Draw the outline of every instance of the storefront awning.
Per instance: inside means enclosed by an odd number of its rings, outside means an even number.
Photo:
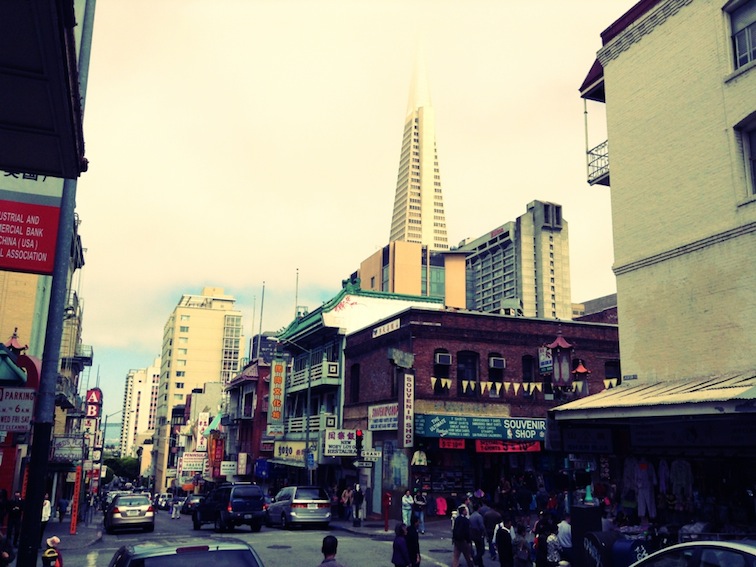
[[[282,459],[268,459],[268,463],[288,466],[301,468],[305,468],[305,464],[304,461],[294,461]]]
[[[597,394],[576,400],[552,409],[548,414],[558,422],[589,420],[624,420],[636,418],[756,414],[756,371],[700,378],[668,381],[626,381],[619,386],[605,390]]]

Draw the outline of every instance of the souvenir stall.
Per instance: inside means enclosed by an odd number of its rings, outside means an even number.
[[[646,553],[655,548],[692,538],[739,539],[756,536],[756,447],[752,434],[756,425],[756,378],[739,375],[688,381],[653,383],[631,381],[595,395],[554,408],[549,415],[548,448],[566,453],[572,469],[588,479],[573,492],[573,530],[585,535],[583,549],[597,561],[614,550],[640,542],[636,555]],[[584,557],[582,565],[593,565],[591,557]],[[580,525],[584,515],[587,526]],[[625,563],[614,560],[615,567]]]

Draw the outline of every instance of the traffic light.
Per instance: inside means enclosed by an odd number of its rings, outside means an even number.
[[[356,440],[356,453],[358,458],[362,457],[363,443],[364,437],[362,429],[357,429],[355,438]]]

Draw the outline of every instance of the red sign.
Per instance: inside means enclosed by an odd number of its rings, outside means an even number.
[[[540,452],[540,442],[536,441],[526,442],[512,442],[497,440],[475,440],[476,448],[476,452],[481,453],[509,453],[532,452]]]
[[[439,449],[465,450],[465,439],[453,439],[439,438]]]
[[[5,200],[0,200],[0,269],[29,273],[50,275],[53,271],[60,207]]]

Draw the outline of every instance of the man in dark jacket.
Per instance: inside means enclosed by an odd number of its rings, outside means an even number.
[[[24,502],[21,496],[20,492],[16,491],[14,495],[13,499],[8,502],[8,514],[7,537],[8,541],[13,543],[14,547],[18,547],[21,523],[24,506]]]
[[[405,538],[409,555],[411,562],[411,567],[418,567],[420,564],[420,557],[419,534],[418,530],[420,518],[413,515],[410,525],[407,529],[407,533]]]
[[[468,510],[467,506],[463,504],[458,507],[458,514],[454,521],[452,532],[453,550],[453,558],[452,567],[459,567],[460,555],[464,556],[467,567],[474,567],[471,554],[471,546],[470,521],[468,517]]]
[[[479,567],[483,567],[483,557],[485,553],[485,538],[486,532],[483,517],[480,512],[480,505],[476,502],[473,506],[473,512],[469,519],[470,521],[470,530],[472,542],[475,546],[474,563]]]
[[[502,520],[502,516],[495,508],[489,508],[483,515],[486,534],[489,544],[489,548],[490,558],[495,561],[497,558],[497,551],[493,535],[496,527]]]

